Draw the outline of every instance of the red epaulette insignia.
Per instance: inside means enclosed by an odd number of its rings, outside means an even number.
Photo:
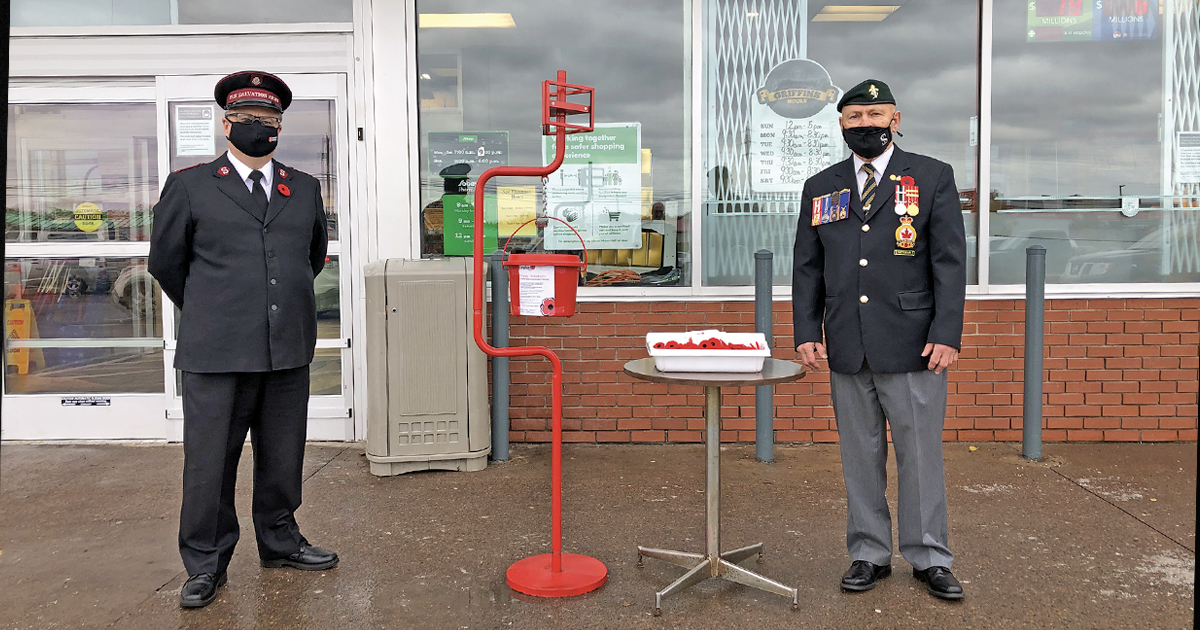
[[[230,172],[230,168],[227,166],[222,166],[217,170],[217,174],[222,177],[227,176]]]

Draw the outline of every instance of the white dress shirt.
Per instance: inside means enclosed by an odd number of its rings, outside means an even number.
[[[232,153],[227,151],[227,157],[238,173],[247,187],[249,191],[253,192],[253,180],[250,179],[250,173],[254,170],[247,165],[238,160]],[[256,169],[263,173],[261,183],[269,201],[272,193],[273,173],[274,173],[273,160],[269,160],[262,168]]]
[[[880,183],[894,152],[895,146],[893,142],[882,154],[870,162],[875,171],[875,176],[877,188]],[[867,174],[862,168],[866,162],[856,154],[852,153],[859,193],[861,198],[866,182]]]

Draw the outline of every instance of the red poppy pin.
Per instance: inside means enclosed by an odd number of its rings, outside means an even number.
[[[223,166],[218,169],[218,174],[223,177],[227,175],[231,172],[230,171],[229,167],[225,166]]]
[[[290,196],[290,189],[285,185],[281,183],[277,185],[277,189],[284,197]]]

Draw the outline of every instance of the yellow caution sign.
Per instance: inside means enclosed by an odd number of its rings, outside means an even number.
[[[33,329],[33,314],[30,301],[23,299],[10,299],[5,302],[6,340],[6,365],[16,367],[17,373],[23,375],[28,374],[30,348],[11,348],[11,342],[15,340],[26,340],[31,338]]]
[[[74,224],[81,230],[85,232],[93,232],[100,228],[104,222],[104,218],[103,213],[97,204],[89,202],[84,202],[75,207],[74,212]]]

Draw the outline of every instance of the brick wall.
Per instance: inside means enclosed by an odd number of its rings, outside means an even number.
[[[1198,346],[1200,342],[1200,298],[1154,299],[1051,300],[1047,301],[1043,440],[1048,441],[1196,441],[1197,435]],[[676,331],[712,328],[733,332],[753,331],[753,302],[658,302],[650,303],[583,303],[571,319],[512,317],[511,345],[545,345],[556,351],[564,365],[564,440],[571,442],[700,442],[704,433],[702,387],[648,383],[623,375],[622,365],[629,360],[647,357],[643,337],[649,331]],[[944,434],[946,441],[1017,441],[1021,439],[1024,338],[1023,300],[967,301],[962,355],[950,377],[948,409]],[[828,371],[822,371],[774,389],[776,442],[837,442],[837,434],[829,399]],[[550,366],[544,359],[511,359],[510,441],[541,442],[550,441]],[[754,388],[724,388],[722,441],[754,441]],[[790,302],[774,304],[775,358],[793,360]]]

